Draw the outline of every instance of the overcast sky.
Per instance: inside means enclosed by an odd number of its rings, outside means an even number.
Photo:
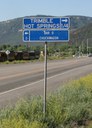
[[[0,0],[0,21],[3,21],[12,19],[20,17],[35,15],[41,15],[39,14],[46,15],[58,16],[75,15],[79,15],[88,16],[92,17],[92,0]]]

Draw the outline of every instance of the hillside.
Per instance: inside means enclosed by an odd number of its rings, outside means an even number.
[[[78,29],[71,32],[71,39],[72,43],[76,42],[76,40],[78,45],[82,43],[83,40],[83,43],[87,43],[87,38],[88,40],[89,46],[92,46],[92,23],[90,23],[86,25],[81,28],[78,28]]]
[[[22,38],[22,23],[23,17],[21,18],[19,18],[11,20],[0,22],[0,44],[18,44],[16,45],[21,44],[23,43]],[[67,16],[70,17],[70,23],[71,21],[70,27],[71,25],[70,29],[73,30],[79,29],[86,25],[89,25],[87,24],[92,23],[92,17],[78,16]],[[92,26],[91,29],[89,26],[88,31],[91,31],[92,30]],[[84,29],[83,32],[85,31]]]
[[[70,17],[71,25],[71,29],[75,29],[82,28],[84,26],[90,24],[88,23],[92,23],[92,17],[78,16],[68,16]]]
[[[82,39],[92,38],[92,23],[90,23],[84,26],[85,27],[80,28],[75,31],[73,31],[74,36],[72,37],[76,37],[74,38],[78,37]]]
[[[22,42],[22,18],[18,18],[18,19],[11,20],[0,22],[0,44],[17,44]]]

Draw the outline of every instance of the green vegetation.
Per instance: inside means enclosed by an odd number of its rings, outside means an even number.
[[[0,64],[19,64],[24,63],[35,62],[35,60],[13,60],[15,61],[10,61],[0,62]]]
[[[52,45],[48,44],[47,47],[47,59],[50,60],[58,60],[73,58],[73,54],[74,56],[77,52],[77,54],[76,56],[80,55],[78,53],[78,47],[76,47],[76,46],[65,43],[61,43],[63,44],[59,44],[55,45],[57,44]],[[13,64],[24,63],[35,62],[44,61],[44,47],[42,46],[31,46],[27,48],[26,45],[18,45],[20,46],[14,45],[15,46],[7,45],[2,45],[0,48],[2,51],[6,51],[7,49],[11,51],[9,52],[16,51],[32,51],[37,50],[35,51],[40,51],[40,54],[42,51],[42,55],[41,53],[39,59],[29,60],[16,60],[2,62],[1,60],[0,64]]]
[[[43,114],[43,104],[42,99],[39,95],[39,97],[33,97],[25,99],[23,99],[17,103],[14,107],[1,109],[0,112],[0,128],[92,128],[92,75],[87,75],[89,76],[79,79],[81,80],[74,81],[62,87],[54,93],[49,95],[47,98],[47,107],[46,118]]]
[[[60,45],[53,44],[55,45],[49,45],[48,43],[47,50],[48,60],[58,60],[68,58],[70,58],[74,56],[72,55],[76,53],[76,49],[78,49],[74,46],[72,46],[68,44],[64,44],[64,42],[62,45],[58,44]],[[42,54],[40,56],[39,60],[38,59],[36,60],[16,60],[9,62],[11,61],[6,61],[2,63],[4,64],[12,64],[10,63],[14,64],[21,63],[31,62],[38,61],[43,61],[44,59],[44,47],[42,46],[32,46],[28,47],[25,45],[18,45],[20,46],[14,45],[15,46],[7,45],[2,45],[0,48],[2,51],[7,51],[7,48],[10,52],[15,51],[35,51],[33,50],[37,51],[40,51],[40,54],[42,50]],[[0,62],[1,63],[3,62]]]

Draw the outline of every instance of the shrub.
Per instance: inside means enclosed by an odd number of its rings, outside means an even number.
[[[27,99],[23,99],[17,103],[15,107],[8,108],[6,109],[2,109],[0,112],[0,128],[74,128],[75,126],[75,125],[79,128],[83,125],[85,126],[87,122],[92,120],[92,75],[90,75],[86,77],[68,84],[67,86],[64,86],[56,92],[52,94],[47,97],[47,107],[46,116],[43,115],[43,104],[42,99],[39,95],[39,97],[32,97]],[[92,123],[90,123],[89,125],[88,123],[88,128],[90,128],[92,127]]]
[[[13,118],[11,119],[4,119],[0,121],[0,128],[31,128],[31,127],[30,123],[26,120],[21,118]]]

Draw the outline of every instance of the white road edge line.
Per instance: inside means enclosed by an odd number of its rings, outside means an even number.
[[[36,84],[43,81],[45,79],[41,79],[41,80],[28,84],[21,87],[16,88],[3,92],[0,93],[0,95],[3,95],[7,93],[15,91],[19,89],[25,88],[32,85]],[[64,72],[59,74],[55,75],[52,76],[47,78],[47,80],[51,79],[58,76],[63,75],[66,73],[69,73],[70,71],[74,71],[78,69],[78,68],[82,68],[80,67],[70,70]],[[84,66],[83,65],[83,67],[84,67]]]

